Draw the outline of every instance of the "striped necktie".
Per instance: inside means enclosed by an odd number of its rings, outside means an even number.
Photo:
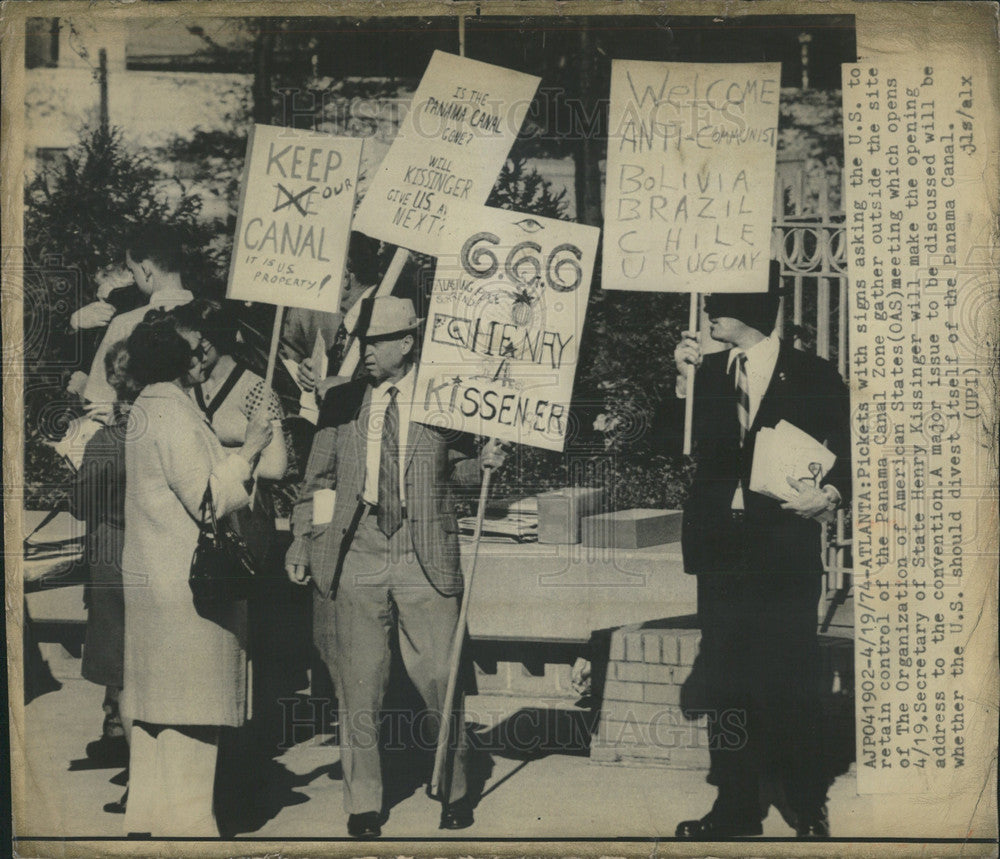
[[[390,399],[384,416],[380,449],[377,523],[379,528],[386,537],[390,537],[400,528],[402,521],[402,508],[400,496],[399,473],[399,411],[397,401],[398,389],[393,385],[389,390]]]
[[[740,436],[741,446],[744,442],[746,435],[750,428],[750,410],[749,385],[746,367],[747,357],[746,352],[739,352],[736,357],[736,377],[735,381],[737,397],[737,414],[740,426]]]

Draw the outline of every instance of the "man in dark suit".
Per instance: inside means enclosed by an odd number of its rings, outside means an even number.
[[[380,836],[383,800],[378,732],[379,714],[389,677],[391,628],[398,623],[400,648],[406,670],[428,708],[421,735],[437,739],[436,725],[444,704],[450,653],[463,590],[452,485],[478,485],[483,467],[500,468],[505,456],[499,444],[490,442],[476,459],[472,437],[451,435],[408,419],[414,397],[416,333],[419,323],[410,299],[376,298],[362,345],[367,376],[332,389],[324,400],[303,483],[292,516],[293,542],[286,556],[286,568],[293,583],[314,582],[318,601],[314,621],[327,625],[326,635],[317,634],[340,701],[340,744],[349,835],[362,839]],[[456,709],[453,756],[444,781],[441,829],[461,829],[473,824],[472,804],[466,794],[464,723],[460,704]],[[329,491],[337,487],[331,515]]]
[[[683,400],[688,369],[696,366],[692,434],[698,464],[683,519],[682,544],[686,572],[698,575],[698,613],[702,635],[699,660],[704,673],[713,783],[719,788],[716,802],[705,817],[680,823],[676,837],[701,839],[760,834],[762,830],[758,783],[766,765],[782,778],[799,837],[829,837],[825,777],[821,765],[820,656],[817,635],[817,613],[823,573],[820,520],[848,501],[850,486],[849,394],[832,364],[793,348],[774,335],[781,271],[773,263],[768,293],[710,295],[705,302],[712,337],[731,348],[702,356],[697,339],[688,331],[675,351],[678,401]],[[827,445],[838,459],[830,472],[819,480],[791,480],[795,498],[783,503],[749,489],[756,434],[783,419]]]

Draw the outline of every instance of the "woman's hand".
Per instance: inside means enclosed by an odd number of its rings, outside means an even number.
[[[254,461],[271,441],[274,431],[270,420],[264,413],[258,413],[248,424],[244,444],[241,450],[241,455],[250,462]]]
[[[306,357],[298,364],[297,381],[302,389],[307,392],[315,390],[317,385],[316,377],[312,367],[312,363],[311,358]]]

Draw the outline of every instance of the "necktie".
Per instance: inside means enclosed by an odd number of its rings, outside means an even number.
[[[390,401],[387,406],[383,422],[380,450],[377,523],[379,528],[386,537],[390,537],[400,528],[402,521],[402,507],[400,498],[399,475],[399,411],[396,398],[399,390],[394,386],[389,388]]]
[[[740,425],[740,439],[742,444],[750,427],[750,416],[749,385],[746,367],[747,355],[741,351],[737,356],[736,371],[737,414]]]

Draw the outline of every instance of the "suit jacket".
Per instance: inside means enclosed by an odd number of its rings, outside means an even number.
[[[324,400],[305,474],[290,520],[294,538],[285,560],[289,563],[307,565],[322,596],[334,595],[343,561],[364,508],[362,498],[365,475],[367,410],[370,406],[371,386],[362,378],[330,390]],[[463,589],[453,491],[455,485],[477,485],[481,475],[472,437],[445,432],[414,421],[410,426],[405,453],[404,482],[407,513],[414,551],[430,584],[446,596],[458,595]],[[336,488],[337,495],[331,522],[314,527],[312,520],[313,496],[318,489]]]
[[[748,490],[757,431],[785,420],[826,444],[838,459],[820,485],[831,484],[840,492],[843,505],[849,503],[851,485],[849,393],[833,365],[782,342],[772,378],[741,449],[734,377],[727,369],[728,351],[706,355],[696,373],[692,433],[697,466],[683,518],[682,545],[686,572],[695,573],[743,571],[762,572],[822,572],[820,544],[821,524],[781,509],[781,502]],[[683,400],[675,400],[668,407],[666,436],[679,441],[683,423]],[[744,486],[745,526],[734,525],[731,509],[733,495],[741,478]]]

